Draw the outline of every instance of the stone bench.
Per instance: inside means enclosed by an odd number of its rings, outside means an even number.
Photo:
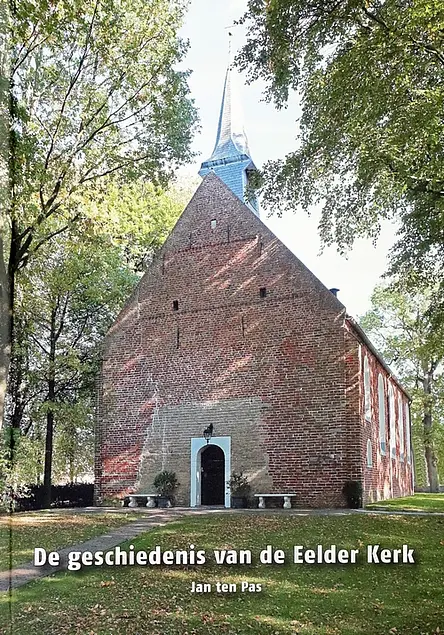
[[[276,493],[274,494],[255,494],[254,496],[259,499],[258,504],[258,508],[263,509],[265,508],[265,498],[278,497],[284,499],[283,508],[287,509],[291,508],[291,498],[297,495],[293,493],[288,493],[282,494]]]
[[[128,508],[138,508],[137,498],[146,498],[147,500],[145,507],[152,508],[156,507],[156,498],[159,496],[156,494],[128,494],[129,501]],[[122,505],[124,505],[124,498],[122,501]]]

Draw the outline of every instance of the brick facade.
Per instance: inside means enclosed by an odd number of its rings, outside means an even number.
[[[409,399],[408,395],[372,347],[363,342],[352,321],[348,320],[347,327],[357,340],[358,346],[358,366],[360,370],[360,399],[356,402],[359,406],[359,418],[361,432],[362,479],[365,495],[365,502],[372,502],[389,498],[413,494],[413,464],[411,448],[411,437]],[[368,365],[369,387],[368,394],[370,406],[366,408],[365,389],[365,371],[366,357]],[[383,434],[381,435],[380,416],[384,419]],[[383,391],[377,389],[382,382]],[[382,438],[385,443],[385,448],[381,445]],[[390,406],[391,394],[393,402]]]
[[[155,475],[163,469],[176,471],[180,484],[176,500],[183,505],[199,504],[199,479],[191,445],[202,438],[203,429],[212,423],[214,437],[230,440],[230,456],[225,456],[231,470],[243,470],[250,478],[254,492],[296,492],[296,504],[312,506],[343,506],[341,488],[349,478],[362,480],[368,500],[411,492],[411,462],[400,462],[398,438],[396,459],[390,459],[387,427],[387,456],[379,455],[377,372],[394,385],[396,414],[399,394],[404,405],[408,398],[366,346],[338,299],[313,275],[227,187],[213,172],[205,179],[105,339],[98,405],[96,471],[96,497],[99,502],[133,491],[149,492]],[[372,421],[364,418],[363,357],[367,350],[371,368]],[[372,441],[373,468],[367,468],[367,439]],[[192,501],[192,481],[198,498]]]

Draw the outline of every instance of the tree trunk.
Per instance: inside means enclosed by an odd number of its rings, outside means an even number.
[[[67,455],[68,457],[69,475],[70,483],[74,483],[76,479],[75,478],[76,455],[77,441],[77,433],[76,426],[72,423],[70,423],[65,432],[69,434],[69,443]]]
[[[49,508],[51,503],[52,468],[53,446],[54,424],[54,413],[53,406],[55,399],[55,367],[56,345],[56,309],[54,308],[51,313],[50,342],[48,382],[48,393],[47,400],[49,403],[46,420],[45,454],[44,475],[44,508]]]
[[[439,492],[439,482],[437,464],[437,457],[434,445],[433,433],[432,426],[433,422],[432,413],[432,394],[433,372],[432,368],[428,368],[424,374],[423,384],[424,398],[423,425],[423,432],[425,455],[430,492]]]
[[[39,447],[37,458],[36,485],[40,485],[42,480],[43,464],[43,455]],[[36,432],[35,439],[40,446],[41,438],[41,429],[39,425],[37,426]]]
[[[0,428],[3,421],[8,373],[11,349],[10,326],[10,301],[9,286],[3,254],[4,245],[2,237],[0,234]]]
[[[20,436],[26,436],[30,430],[31,424],[24,425],[24,417],[26,409],[27,387],[24,380],[29,369],[28,356],[26,349],[26,336],[24,331],[23,324],[20,320],[14,320],[15,324],[14,341],[14,346],[11,351],[7,387],[7,393],[8,411],[5,415],[5,419],[12,428],[19,431]]]
[[[47,413],[46,424],[45,451],[44,478],[44,485],[43,508],[50,508],[51,504],[52,467],[53,442],[54,422],[54,411],[50,408]]]
[[[9,170],[10,152],[10,109],[11,105],[10,96],[10,82],[11,68],[8,44],[8,35],[3,40],[3,45],[0,50],[0,187],[0,428],[3,421],[11,341],[9,337],[10,330],[9,323],[9,287],[5,257],[5,246],[7,226],[6,216],[10,205],[10,174]],[[2,27],[2,35],[6,34],[9,26],[10,16],[10,8],[8,2],[0,2],[0,23]]]
[[[73,452],[70,452],[69,457],[69,475],[70,483],[72,484],[74,483],[75,475],[74,459],[74,455]]]
[[[15,278],[17,270],[17,259],[20,240],[16,218],[15,209],[19,168],[17,158],[17,133],[14,127],[18,112],[17,99],[14,93],[14,72],[11,64],[10,53],[6,44],[0,55],[2,62],[0,70],[0,425],[4,423],[5,413],[5,401],[14,328],[13,321],[13,315],[15,284]],[[3,24],[9,27],[16,13],[16,4],[1,2],[0,7],[0,16]],[[10,241],[9,254],[5,252],[6,240]],[[7,215],[12,219],[10,231],[7,222]]]

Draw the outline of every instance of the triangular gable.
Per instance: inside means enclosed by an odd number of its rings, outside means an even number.
[[[185,267],[201,250],[209,260],[209,268],[212,264],[206,248],[213,246],[213,254],[221,250],[220,257],[228,260],[236,258],[245,263],[246,253],[241,257],[242,248],[249,251],[248,267],[251,272],[251,284],[268,279],[267,285],[275,286],[276,293],[295,293],[301,296],[310,295],[308,302],[312,311],[319,305],[330,310],[335,320],[339,314],[345,314],[345,307],[323,284],[226,185],[211,171],[203,180],[145,273],[117,319],[119,323],[128,312],[134,313],[135,306],[147,301],[148,297],[158,305],[175,291],[166,275],[173,260]],[[210,289],[202,287],[202,293],[208,293]],[[313,293],[318,298],[313,305]],[[223,268],[220,262],[221,273]]]

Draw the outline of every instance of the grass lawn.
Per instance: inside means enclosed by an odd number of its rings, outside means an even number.
[[[444,632],[444,518],[357,515],[321,517],[248,514],[244,515],[218,515],[187,518],[145,534],[132,542],[137,550],[149,550],[160,544],[161,550],[189,549],[190,544],[206,551],[208,561],[204,565],[164,567],[149,566],[86,568],[79,572],[64,572],[32,583],[13,592],[10,607],[6,596],[0,605],[0,628],[11,620],[13,635],[36,635],[42,633],[78,635],[143,635],[207,635],[221,633],[228,635],[254,634],[259,635],[430,635]],[[292,564],[293,545],[314,546],[318,544],[360,549],[365,554],[368,543],[396,548],[406,544],[415,549],[416,565],[382,565],[360,563],[353,565]],[[252,549],[253,564],[240,566],[216,565],[211,555],[213,548]],[[279,565],[258,564],[256,555],[268,545],[286,550],[288,563]],[[217,581],[237,584],[238,592],[229,594],[215,593]],[[192,581],[212,584],[212,593],[198,594],[190,592]],[[242,580],[262,585],[262,592],[251,593],[239,591]]]
[[[438,512],[444,513],[444,494],[432,493],[419,493],[412,496],[404,497],[382,501],[367,505],[367,509],[385,509],[403,511],[415,511]]]
[[[0,515],[0,570],[7,570],[9,566],[9,556],[12,549],[12,567],[32,559],[34,548],[40,546],[48,550],[55,550],[103,534],[109,529],[119,527],[139,517],[138,514],[130,513],[126,514],[120,513],[83,513],[79,514],[53,511],[41,510],[42,511],[15,513],[11,515]]]

